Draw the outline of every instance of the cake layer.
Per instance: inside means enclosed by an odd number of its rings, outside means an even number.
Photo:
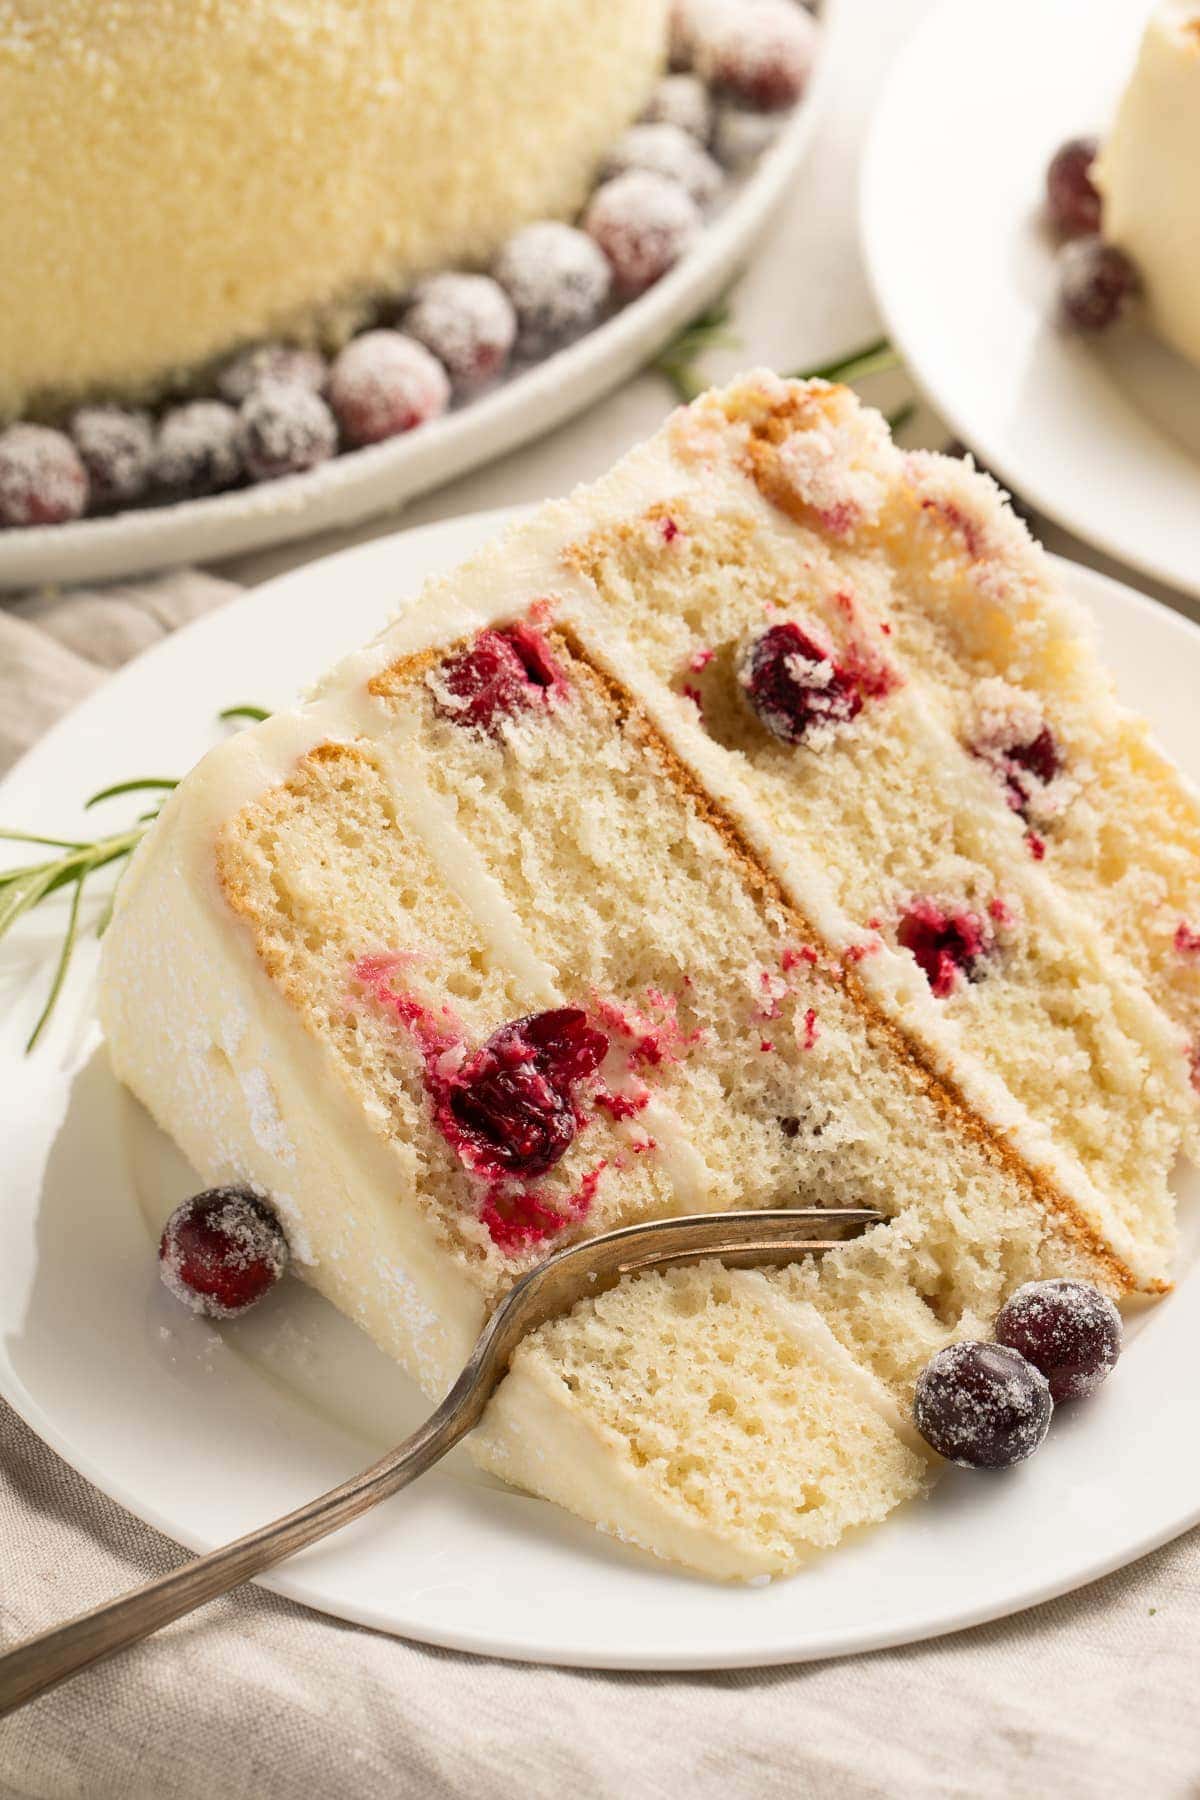
[[[6,0],[0,7],[0,241],[0,418],[34,398],[149,389],[255,336],[338,328],[365,300],[400,289],[416,272],[488,259],[513,229],[535,218],[570,215],[582,204],[601,157],[644,104],[664,54],[666,0],[459,0],[452,9],[409,0],[85,0]]]

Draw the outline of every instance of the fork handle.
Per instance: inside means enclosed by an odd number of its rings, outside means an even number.
[[[44,1632],[0,1655],[0,1715],[9,1713],[81,1669],[135,1643],[356,1519],[377,1503],[405,1487],[446,1454],[477,1422],[483,1406],[468,1403],[461,1379],[425,1423],[386,1456],[347,1481],[296,1510],[174,1570],[161,1577]]]

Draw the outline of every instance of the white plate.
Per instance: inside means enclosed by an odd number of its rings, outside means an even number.
[[[319,469],[217,496],[66,525],[0,532],[0,592],[44,583],[107,579],[193,561],[212,561],[401,509],[403,503],[553,428],[641,369],[682,327],[725,290],[746,262],[771,216],[791,189],[810,145],[826,89],[827,55],[822,55],[805,98],[748,175],[730,177],[723,202],[691,253],[652,289],[574,344],[420,430],[376,446],[337,457]],[[826,34],[833,28],[834,0],[827,0],[821,14]]]
[[[868,267],[887,326],[918,384],[950,425],[1001,478],[1045,514],[1112,556],[1182,590],[1200,593],[1200,374],[1133,323],[1106,340],[1073,338],[1054,325],[1055,253],[1039,217],[1046,165],[1061,141],[1082,132],[1105,133],[1132,65],[1149,0],[969,0],[942,0],[898,61],[874,121],[864,168],[861,216]]]
[[[364,1521],[271,1574],[267,1585],[322,1610],[421,1640],[511,1658],[603,1667],[702,1668],[794,1661],[920,1638],[1011,1611],[1091,1579],[1181,1531],[1200,1515],[1200,1459],[1187,1374],[1200,1358],[1200,1280],[1195,1272],[1144,1322],[1117,1377],[1091,1405],[1063,1414],[1043,1452],[1008,1478],[989,1480],[951,1471],[929,1503],[913,1507],[791,1580],[763,1589],[711,1585],[639,1556],[553,1508],[482,1478],[460,1453]],[[347,1475],[417,1422],[423,1405],[400,1372],[313,1292],[288,1281],[247,1319],[218,1332],[179,1309],[158,1283],[153,1244],[159,1220],[195,1182],[109,1073],[92,1014],[93,942],[85,941],[50,1033],[29,1059],[20,1048],[41,999],[62,918],[44,908],[0,949],[0,1072],[5,1194],[0,1216],[0,1391],[58,1452],[108,1494],[182,1543],[204,1550],[280,1513]],[[81,827],[80,796],[110,779],[182,771],[213,740],[215,712],[233,702],[281,704],[349,644],[373,631],[426,574],[451,566],[497,528],[494,513],[372,542],[266,585],[164,643],[117,676],[50,734],[0,789],[0,822],[68,834]],[[1062,564],[1063,578],[1094,607],[1127,698],[1151,713],[1168,748],[1200,776],[1192,701],[1200,675],[1200,631],[1127,590]],[[88,829],[119,828],[137,808],[134,796],[87,815]]]

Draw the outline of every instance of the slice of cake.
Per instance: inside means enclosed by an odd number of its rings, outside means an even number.
[[[115,1067],[207,1180],[249,1182],[279,1209],[302,1273],[437,1396],[452,1381],[492,1303],[533,1262],[575,1237],[670,1212],[810,1203],[878,1206],[888,1223],[825,1256],[761,1274],[704,1267],[639,1277],[528,1338],[472,1443],[485,1466],[635,1543],[718,1577],[779,1573],[922,1490],[931,1469],[907,1416],[917,1372],[947,1342],[984,1334],[1011,1290],[1028,1279],[1078,1273],[1117,1297],[1164,1285],[1172,1246],[1169,1168],[1196,1130],[1191,972],[1155,925],[1159,912],[1200,919],[1197,811],[1182,784],[1113,701],[1078,616],[1055,592],[1046,564],[985,479],[941,458],[905,457],[845,391],[755,376],[686,410],[594,488],[547,508],[425,594],[296,710],[214,750],[172,796],[129,872],[103,949],[102,1012]],[[1125,880],[1146,897],[1144,933],[1118,901]]]
[[[1103,198],[1103,235],[1129,255],[1138,270],[1152,323],[1162,338],[1188,360],[1200,365],[1200,233],[1196,213],[1196,182],[1200,159],[1200,7],[1195,0],[1163,0],[1149,20],[1134,70],[1093,173]]]

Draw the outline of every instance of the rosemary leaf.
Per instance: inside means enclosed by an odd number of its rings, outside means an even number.
[[[256,722],[262,722],[271,716],[268,710],[255,705],[246,704],[228,707],[219,712],[218,717],[221,721],[229,721],[244,719]]]
[[[846,356],[813,369],[796,372],[791,378],[802,380],[819,379],[846,384],[899,367],[901,359],[887,339],[880,339]]]
[[[79,850],[88,847],[80,841],[50,837],[14,830],[0,828],[0,840],[35,844],[70,850]]]
[[[95,793],[85,802],[85,811],[104,800],[128,793],[151,789],[173,790],[178,784],[178,779],[160,778],[138,778],[110,786]]]
[[[41,1013],[26,1044],[26,1053],[33,1049],[57,1002],[71,958],[77,934],[79,909],[84,885],[89,868],[84,865],[76,875],[69,916],[49,994]]]

